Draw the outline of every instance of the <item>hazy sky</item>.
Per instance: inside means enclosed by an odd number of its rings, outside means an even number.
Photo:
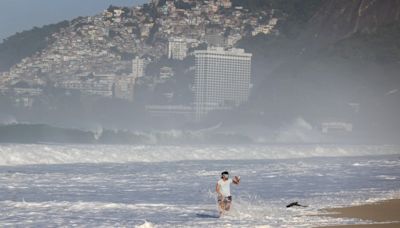
[[[79,16],[84,16],[93,15],[98,13],[105,9],[110,5],[126,6],[130,6],[149,1],[143,0],[0,0],[0,44],[3,39],[18,32],[30,29],[35,26],[39,27],[48,24],[56,23],[66,19],[72,19]]]

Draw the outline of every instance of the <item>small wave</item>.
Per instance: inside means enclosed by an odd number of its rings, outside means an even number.
[[[379,179],[390,180],[395,180],[398,178],[396,176],[384,175],[380,175],[376,177]]]
[[[366,164],[358,163],[354,163],[351,165],[356,166],[366,166]]]

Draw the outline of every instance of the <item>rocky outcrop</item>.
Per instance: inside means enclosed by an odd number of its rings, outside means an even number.
[[[400,0],[327,0],[318,11],[311,19],[308,27],[301,40],[307,39],[311,44],[318,45],[330,44],[351,36],[356,33],[373,33],[382,26],[400,22]]]

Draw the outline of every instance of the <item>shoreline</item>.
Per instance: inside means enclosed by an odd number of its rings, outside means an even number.
[[[338,225],[319,227],[322,228],[363,228],[361,227],[370,228],[391,228],[400,227],[400,199],[392,199],[390,200],[381,201],[374,203],[369,203],[361,205],[345,207],[341,208],[332,208],[323,210],[320,216],[324,216],[336,218],[348,218],[361,219],[366,224],[342,225]]]

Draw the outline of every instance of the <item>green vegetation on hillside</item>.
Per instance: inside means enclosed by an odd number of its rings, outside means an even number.
[[[287,17],[284,23],[279,23],[279,29],[281,33],[290,38],[296,38],[306,26],[306,24],[309,20],[317,11],[325,1],[319,0],[309,0],[305,1],[301,0],[248,0],[244,1],[240,0],[232,0],[233,6],[241,6],[251,11],[260,10],[264,10],[273,9],[285,14]]]
[[[65,21],[55,24],[47,25],[40,28],[36,27],[30,30],[21,32],[9,37],[5,39],[0,44],[0,72],[8,70],[11,66],[20,62],[24,58],[31,56],[40,51],[44,49],[51,41],[49,38],[52,34],[69,25],[69,21]]]

